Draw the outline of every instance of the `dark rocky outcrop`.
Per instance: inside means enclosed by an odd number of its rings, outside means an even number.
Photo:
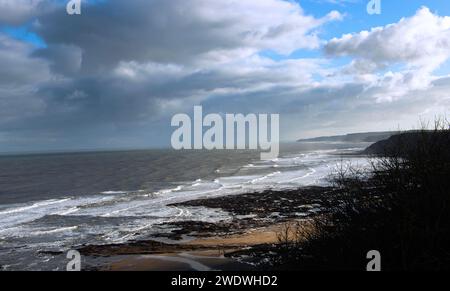
[[[448,131],[437,132],[433,131],[413,131],[392,136],[389,138],[375,143],[363,151],[363,154],[370,155],[381,155],[386,156],[399,155],[401,156],[413,151],[418,151],[421,147],[429,149],[433,149],[433,146],[443,146],[450,149],[450,135]]]

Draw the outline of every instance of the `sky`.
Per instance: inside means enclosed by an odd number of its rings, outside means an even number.
[[[368,15],[366,7],[369,0],[131,0],[83,0],[81,15],[67,15],[65,0],[0,0],[0,152],[139,148],[168,147],[173,129],[170,122],[173,115],[179,113],[192,113],[194,105],[202,105],[205,113],[280,114],[280,135],[283,142],[302,138],[358,132],[417,128],[420,120],[428,121],[447,114],[450,107],[450,8],[446,0],[381,0],[381,15]]]

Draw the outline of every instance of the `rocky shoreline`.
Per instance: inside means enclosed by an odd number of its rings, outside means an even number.
[[[215,223],[196,221],[171,222],[158,226],[165,229],[170,228],[170,232],[163,232],[153,235],[151,239],[144,241],[134,241],[122,244],[104,245],[97,246],[93,245],[83,246],[78,249],[83,256],[91,258],[111,258],[114,262],[114,258],[123,259],[130,260],[130,256],[138,259],[141,266],[143,256],[160,255],[168,256],[172,259],[180,254],[199,252],[217,252],[218,257],[234,259],[230,262],[248,263],[254,266],[258,265],[259,258],[252,256],[258,250],[277,243],[277,233],[284,223],[294,221],[299,222],[311,219],[318,215],[322,215],[340,204],[342,200],[342,194],[335,189],[328,187],[306,187],[295,190],[277,191],[269,191],[263,192],[196,200],[170,205],[174,207],[204,207],[223,210],[231,214],[232,219]],[[110,270],[114,264],[108,266],[88,266],[87,269]],[[153,271],[155,262],[155,257],[147,257],[149,261],[147,268]],[[161,242],[160,239],[169,239],[170,243]],[[189,241],[181,240],[186,237],[190,237]],[[132,266],[134,262],[128,262],[127,266]]]

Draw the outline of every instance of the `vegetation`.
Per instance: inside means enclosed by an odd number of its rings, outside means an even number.
[[[315,270],[364,270],[368,262],[366,255],[371,250],[378,250],[382,255],[382,270],[450,270],[450,139],[449,122],[445,120],[437,120],[434,131],[422,130],[398,135],[374,147],[371,171],[366,172],[350,167],[342,167],[331,178],[334,186],[344,194],[340,205],[327,214],[316,218],[309,225],[301,224],[289,224],[280,232],[276,258],[272,262],[278,269]]]

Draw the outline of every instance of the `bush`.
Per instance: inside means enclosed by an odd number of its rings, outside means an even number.
[[[371,250],[377,250],[381,253],[383,270],[450,270],[450,134],[448,121],[437,121],[434,130],[423,130],[401,134],[392,138],[388,143],[384,142],[383,152],[372,156],[372,170],[366,173],[351,167],[342,167],[333,176],[332,180],[335,187],[343,193],[342,203],[328,214],[318,217],[312,222],[312,226],[305,227],[297,225],[295,231],[290,228],[288,233],[295,233],[296,237],[284,236],[283,249],[280,253],[279,266],[288,269],[312,270],[345,269],[364,270],[367,263],[366,254]]]

